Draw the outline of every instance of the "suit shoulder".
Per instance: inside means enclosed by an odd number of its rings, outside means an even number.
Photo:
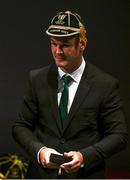
[[[118,79],[112,75],[108,73],[103,70],[92,64],[88,64],[88,68],[91,73],[96,79],[97,80],[105,83],[106,81],[106,83],[111,82],[118,82]]]
[[[29,73],[31,77],[37,77],[47,73],[49,71],[50,67],[50,65],[40,68],[31,70]]]

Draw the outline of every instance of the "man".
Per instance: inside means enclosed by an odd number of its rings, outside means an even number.
[[[100,70],[84,59],[83,54],[87,44],[86,31],[79,15],[69,11],[58,13],[52,20],[46,32],[49,35],[51,43],[51,49],[54,61],[54,63],[47,67],[31,71],[29,81],[28,91],[24,99],[23,105],[18,118],[13,127],[13,135],[16,140],[26,151],[29,155],[31,160],[30,167],[28,171],[28,177],[33,178],[87,178],[104,178],[105,166],[105,159],[120,151],[122,149],[126,147],[128,137],[122,108],[122,104],[119,92],[118,81],[113,77]],[[56,157],[52,158],[52,154],[63,155],[69,162],[58,163]]]

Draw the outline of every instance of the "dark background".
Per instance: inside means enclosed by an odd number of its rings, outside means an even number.
[[[120,83],[121,96],[124,102],[124,109],[128,126],[128,130],[130,131],[130,58],[129,50],[130,34],[130,0],[60,0],[33,0],[35,1],[23,0],[5,0],[0,2],[0,155],[7,153],[24,153],[22,149],[17,144],[13,139],[11,133],[11,128],[17,116],[26,88],[28,73],[31,69],[38,68],[49,64],[51,57],[49,39],[45,32],[51,19],[58,11],[71,10],[80,14],[87,28],[88,46],[86,51],[85,58],[90,62],[119,79]],[[130,170],[130,142],[128,148],[107,160],[108,169]]]

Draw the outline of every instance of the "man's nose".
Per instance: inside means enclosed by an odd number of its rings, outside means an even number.
[[[62,48],[58,46],[57,45],[56,53],[58,54],[62,54],[63,52]]]

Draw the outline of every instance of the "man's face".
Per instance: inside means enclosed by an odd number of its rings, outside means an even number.
[[[80,47],[84,45],[78,41],[80,40],[78,39],[77,36],[69,38],[67,37],[51,37],[51,48],[52,54],[54,58],[55,62],[57,66],[58,67],[59,67],[64,71],[69,73],[72,72],[77,69],[80,65],[82,61],[82,58],[83,50],[81,50],[82,48]]]

